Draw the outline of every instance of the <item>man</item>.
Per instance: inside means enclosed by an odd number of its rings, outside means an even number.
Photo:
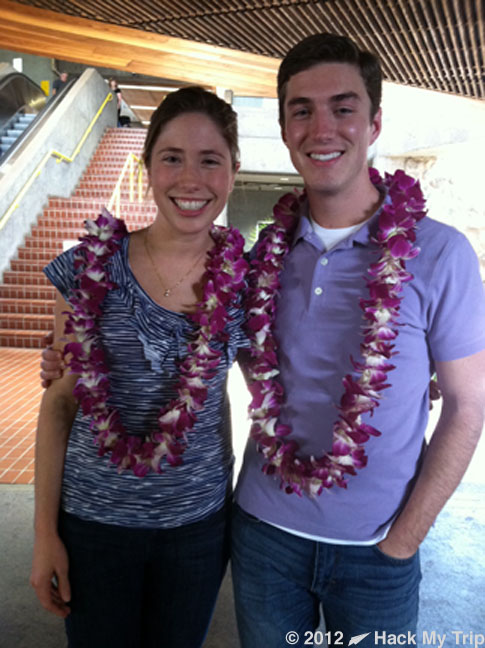
[[[59,78],[55,79],[53,83],[52,94],[54,96],[59,93],[66,87],[68,78],[68,74],[66,72],[62,72],[61,74],[60,72]]]
[[[369,634],[360,641],[360,646],[374,646],[376,632],[406,636],[398,642],[412,645],[417,622],[420,573],[418,548],[439,512],[459,483],[471,458],[483,426],[485,350],[485,307],[477,259],[465,238],[455,230],[426,217],[415,225],[419,254],[410,253],[405,269],[412,276],[402,286],[391,367],[385,366],[387,388],[381,392],[378,404],[365,409],[361,420],[381,433],[365,442],[368,466],[357,451],[357,474],[348,476],[347,488],[338,488],[338,482],[318,496],[285,492],[294,485],[278,462],[291,458],[298,491],[298,477],[315,457],[335,449],[334,425],[340,412],[336,406],[362,396],[348,391],[342,401],[343,378],[356,371],[349,357],[361,362],[363,320],[359,300],[369,300],[368,269],[377,259],[378,220],[383,209],[393,209],[393,194],[370,180],[366,153],[381,131],[381,70],[376,56],[360,51],[348,38],[322,33],[303,40],[288,53],[279,68],[278,85],[282,137],[305,184],[306,196],[281,274],[274,332],[278,346],[279,380],[286,395],[277,424],[286,426],[272,462],[258,453],[256,442],[249,440],[236,493],[232,564],[237,616],[242,648],[279,648],[286,645],[318,645],[314,634],[322,607],[329,645],[348,645],[351,636]],[[428,448],[424,448],[430,377],[435,368],[443,398],[443,412]],[[299,455],[284,454],[287,440],[299,443]],[[259,445],[271,447],[273,431]]]

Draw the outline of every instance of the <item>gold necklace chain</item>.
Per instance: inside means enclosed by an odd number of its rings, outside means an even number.
[[[165,287],[164,283],[160,275],[156,265],[153,259],[148,246],[147,239],[148,227],[144,232],[143,240],[144,242],[144,246],[155,273],[158,280],[163,290],[163,297],[170,297],[172,293],[190,274],[194,269],[202,257],[206,252],[205,250],[198,256],[193,264],[189,268],[185,274],[171,287]]]

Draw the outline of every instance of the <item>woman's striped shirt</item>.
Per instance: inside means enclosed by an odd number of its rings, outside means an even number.
[[[62,491],[62,506],[64,510],[87,520],[132,527],[169,528],[198,521],[221,508],[231,486],[233,464],[229,409],[226,391],[227,372],[235,358],[238,348],[249,345],[242,329],[244,314],[242,308],[234,306],[230,309],[231,321],[227,324],[228,342],[211,343],[223,353],[216,375],[209,380],[208,397],[193,429],[188,435],[188,446],[183,456],[183,464],[174,468],[164,464],[162,474],[150,473],[141,479],[128,470],[119,474],[107,455],[99,457],[93,434],[89,429],[89,420],[79,410],[71,430],[66,457]],[[123,239],[119,250],[109,261],[110,277],[119,287],[108,292],[103,304],[103,315],[100,319],[100,333],[110,372],[110,405],[118,409],[125,428],[130,434],[141,434],[157,428],[157,418],[160,408],[177,396],[174,387],[178,378],[177,364],[187,353],[187,343],[193,337],[194,325],[186,315],[167,310],[152,300],[138,283],[128,265],[128,236]],[[73,259],[75,247],[59,256],[44,269],[45,274],[67,300],[76,283]]]

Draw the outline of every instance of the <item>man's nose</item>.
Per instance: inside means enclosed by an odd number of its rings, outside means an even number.
[[[336,127],[336,119],[332,112],[327,110],[320,110],[313,113],[311,123],[311,130],[312,136],[317,138],[326,139],[334,135]]]

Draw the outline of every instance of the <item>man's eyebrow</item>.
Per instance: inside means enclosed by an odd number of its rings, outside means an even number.
[[[306,97],[295,97],[291,99],[288,102],[287,106],[290,107],[296,105],[303,104],[307,104],[312,103],[310,99]]]
[[[353,91],[349,91],[349,92],[342,93],[332,96],[330,100],[334,103],[337,103],[349,100],[353,100],[360,101],[361,99],[360,95],[357,93]]]
[[[349,100],[361,101],[361,96],[357,92],[353,91],[348,91],[330,97],[330,101],[333,103],[338,103]],[[300,97],[295,97],[289,100],[287,106],[291,107],[295,105],[309,104],[314,101],[310,98],[302,96]]]

